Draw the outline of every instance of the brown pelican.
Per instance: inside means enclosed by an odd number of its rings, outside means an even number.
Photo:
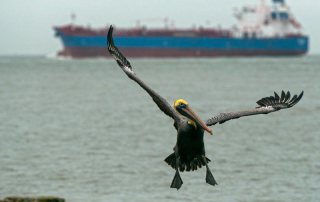
[[[172,108],[167,101],[148,86],[135,74],[130,63],[122,54],[114,44],[112,36],[113,28],[111,25],[108,32],[108,51],[114,58],[118,64],[128,77],[138,83],[151,97],[160,109],[163,112],[174,120],[174,126],[177,131],[177,142],[174,148],[174,152],[168,156],[165,160],[176,172],[170,187],[178,189],[182,186],[183,182],[178,171],[193,171],[204,166],[206,167],[206,182],[211,185],[218,185],[212,174],[208,166],[210,160],[206,157],[204,143],[203,139],[204,135],[204,131],[206,131],[210,134],[212,134],[212,130],[208,127],[216,124],[217,123],[223,123],[229,120],[251,115],[266,114],[289,108],[293,106],[299,102],[303,95],[303,90],[299,95],[295,95],[290,99],[291,96],[289,90],[286,94],[283,90],[280,96],[276,93],[272,96],[263,98],[257,101],[258,107],[248,110],[236,112],[222,113],[209,119],[205,122],[194,112],[187,101],[181,99],[175,100]]]

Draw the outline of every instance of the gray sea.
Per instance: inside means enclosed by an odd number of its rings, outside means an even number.
[[[205,169],[182,173],[183,185],[179,191],[169,188],[175,171],[162,160],[171,153],[176,140],[176,135],[172,120],[161,112],[145,92],[125,75],[112,59],[77,60],[39,57],[0,57],[0,199],[9,196],[39,196],[50,195],[63,197],[69,202],[95,202],[118,201],[143,202],[157,201],[238,202],[320,201],[320,56],[307,56],[295,58],[236,58],[192,59],[130,59],[137,75],[171,103],[177,98],[184,98],[204,120],[221,112],[227,112],[254,108],[260,98],[272,95],[274,91],[289,90],[294,94],[306,91],[303,99],[295,107],[275,113],[237,119],[213,127],[214,135],[205,135],[206,154],[212,161],[209,165],[219,185],[214,187],[205,183]]]

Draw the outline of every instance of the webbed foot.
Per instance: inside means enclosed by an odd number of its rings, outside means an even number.
[[[183,182],[178,171],[176,171],[176,172],[170,187],[172,188],[176,188],[177,190],[180,189],[183,183]]]
[[[207,183],[213,186],[218,185],[213,176],[208,166],[206,165],[207,170],[206,173],[206,183]]]

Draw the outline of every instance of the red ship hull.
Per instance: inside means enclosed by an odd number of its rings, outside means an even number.
[[[268,50],[254,51],[247,51],[241,50],[237,51],[233,50],[226,50],[224,51],[220,50],[216,51],[210,50],[178,49],[169,49],[163,50],[165,49],[151,48],[126,48],[121,50],[126,56],[131,57],[170,57],[174,58],[179,57],[220,57],[227,56],[225,57],[236,56],[289,56],[287,55],[294,56],[303,55],[306,53],[303,51],[296,51],[292,50],[288,51],[272,51]],[[83,48],[75,47],[76,48],[70,47],[65,47],[65,49],[57,54],[60,56],[76,58],[101,57],[111,57],[107,52],[106,48],[90,47]]]

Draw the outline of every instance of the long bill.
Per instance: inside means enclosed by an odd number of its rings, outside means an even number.
[[[191,117],[206,131],[210,134],[212,135],[212,129],[209,128],[204,122],[205,121],[202,121],[200,117],[192,110],[190,106],[189,106],[186,108],[182,110],[189,115]]]

